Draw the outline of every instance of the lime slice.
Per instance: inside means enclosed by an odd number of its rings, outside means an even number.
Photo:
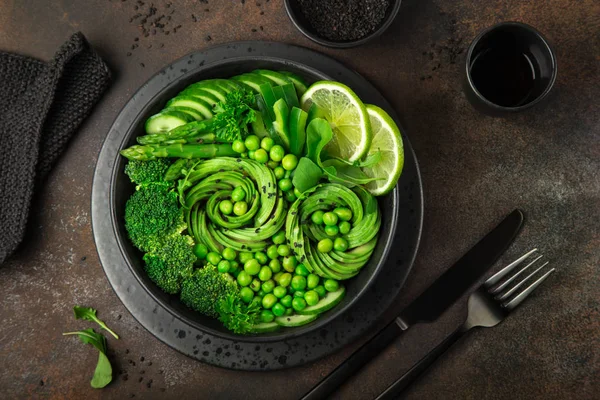
[[[341,83],[330,81],[319,81],[310,86],[301,98],[301,107],[308,112],[313,103],[318,109],[318,114],[329,122],[334,134],[332,141],[324,148],[330,155],[335,156],[351,161],[356,161],[366,154],[370,146],[372,134],[369,119],[364,104],[351,89]]]
[[[392,119],[385,111],[378,107],[373,105],[365,105],[369,116],[373,134],[371,145],[368,154],[381,151],[381,160],[376,164],[370,167],[362,167],[363,171],[370,177],[381,178],[366,185],[367,190],[374,196],[379,196],[387,193],[393,189],[402,172],[404,161],[403,143],[400,132],[396,124]]]

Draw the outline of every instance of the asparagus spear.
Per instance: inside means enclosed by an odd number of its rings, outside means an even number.
[[[232,148],[231,144],[172,144],[168,145],[135,145],[121,151],[121,155],[131,160],[137,160],[144,161],[162,157],[179,158],[205,158],[235,156],[239,155]]]
[[[150,144],[159,144],[168,141],[172,141],[181,140],[187,143],[197,142],[201,140],[208,142],[217,140],[216,136],[213,132],[214,123],[213,118],[209,120],[196,121],[178,127],[166,133],[141,136],[137,138],[138,143],[143,145]]]

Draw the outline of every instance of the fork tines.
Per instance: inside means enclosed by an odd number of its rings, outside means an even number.
[[[551,274],[556,270],[553,268],[549,270],[528,286],[521,291],[511,301],[506,301],[545,267],[548,265],[548,261],[544,262],[532,272],[509,289],[505,290],[526,272],[544,256],[538,253],[538,249],[534,248],[508,265],[484,282],[484,286],[490,294],[495,296],[495,300],[502,303],[503,307],[509,310],[513,309],[517,306]],[[498,283],[509,275],[511,271],[518,267],[530,258],[534,258],[526,264],[527,265],[514,274],[513,274],[498,285]]]

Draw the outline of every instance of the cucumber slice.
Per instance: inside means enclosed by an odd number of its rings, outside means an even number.
[[[298,312],[303,315],[317,315],[329,310],[337,305],[341,302],[345,295],[346,290],[344,286],[340,286],[338,290],[333,292],[328,292],[324,298],[320,300],[317,304],[307,307],[301,311]]]
[[[275,322],[269,322],[267,323],[264,322],[253,325],[250,330],[251,333],[262,333],[273,332],[279,330],[280,326],[280,325]]]
[[[285,96],[283,91],[282,86],[275,86],[272,88],[276,100],[283,99],[285,99]]]
[[[297,93],[298,98],[300,98],[308,88],[308,85],[304,79],[300,76],[291,72],[287,71],[278,71],[282,74],[288,77],[292,83],[293,83]]]
[[[268,79],[274,83],[276,85],[283,85],[288,83],[292,83],[290,79],[286,76],[278,72],[270,70],[262,69],[259,69],[252,71]]]
[[[189,95],[199,97],[213,105],[217,103],[225,100],[227,92],[218,86],[217,85],[211,86],[207,85],[203,87],[189,87],[184,90],[178,94],[178,96],[185,95]]]
[[[192,108],[200,112],[204,118],[209,119],[213,117],[212,106],[205,101],[193,96],[185,95],[183,96],[178,96],[172,99],[167,103],[167,107],[179,106],[188,107]]]
[[[203,120],[204,118],[201,113],[194,109],[189,107],[177,106],[173,106],[175,107],[169,107],[162,110],[161,113],[168,111],[179,111],[188,114],[194,118],[194,120]]]
[[[286,327],[296,327],[304,325],[310,323],[318,318],[318,314],[313,314],[309,315],[297,315],[287,316],[275,317],[275,321],[278,325]]]
[[[260,93],[259,88],[260,90],[260,85],[267,83],[272,85],[272,81],[265,78],[260,75],[251,73],[244,74],[232,77],[231,79],[242,83],[246,85],[256,92]]]
[[[145,126],[146,133],[149,134],[166,133],[177,127],[188,123],[194,121],[193,117],[185,112],[173,110],[169,110],[153,115],[146,121]]]

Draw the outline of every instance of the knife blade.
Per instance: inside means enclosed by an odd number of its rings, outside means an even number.
[[[478,281],[492,266],[514,240],[521,228],[524,220],[523,212],[516,209],[438,278],[435,282],[426,289],[401,312],[399,316],[382,329],[307,393],[303,396],[302,400],[324,399],[332,393],[352,375],[384,349],[400,335],[412,325],[419,322],[430,322],[436,320],[442,313],[465,293],[471,285]]]

